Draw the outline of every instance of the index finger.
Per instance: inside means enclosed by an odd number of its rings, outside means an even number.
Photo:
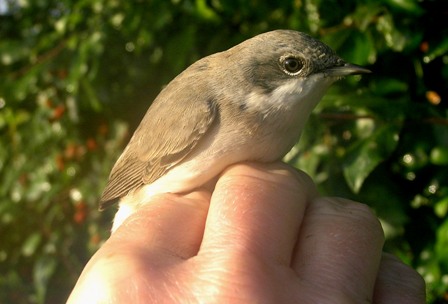
[[[261,257],[285,265],[289,265],[299,229],[308,202],[317,195],[316,187],[311,180],[305,173],[297,171],[281,162],[272,164],[257,164],[251,163],[235,165],[226,170],[217,183],[213,193],[206,223],[204,235],[199,254],[211,251],[215,254],[222,252],[228,256],[235,254],[256,254]]]

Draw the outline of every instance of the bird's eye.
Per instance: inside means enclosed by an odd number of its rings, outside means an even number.
[[[283,67],[287,73],[292,74],[297,74],[303,67],[303,61],[297,58],[293,57],[289,57],[283,60]]]

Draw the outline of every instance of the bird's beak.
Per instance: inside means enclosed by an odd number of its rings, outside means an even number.
[[[346,76],[350,75],[365,74],[371,73],[371,71],[363,67],[354,64],[348,63],[343,64],[345,65],[337,66],[333,67],[326,70],[325,69],[325,74],[329,76],[340,77]]]

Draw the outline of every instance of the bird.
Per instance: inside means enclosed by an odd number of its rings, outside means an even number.
[[[163,193],[185,193],[198,188],[219,175],[228,166],[245,161],[251,161],[268,163],[281,160],[299,139],[302,130],[311,112],[324,95],[331,84],[345,76],[370,73],[366,68],[344,61],[327,45],[305,33],[287,29],[280,29],[263,33],[246,40],[227,50],[210,55],[193,63],[170,82],[153,101],[123,152],[113,167],[100,201],[100,211],[119,201],[119,207],[113,222],[112,233],[133,213],[141,206],[148,203],[153,195]]]

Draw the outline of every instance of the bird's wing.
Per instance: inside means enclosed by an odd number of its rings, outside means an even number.
[[[212,99],[199,100],[198,96],[204,97],[208,93],[197,94],[193,92],[182,94],[180,100],[172,100],[176,92],[176,85],[167,90],[169,85],[158,97],[148,111],[134,134],[125,150],[112,169],[108,183],[101,197],[100,210],[112,204],[132,190],[144,184],[152,183],[188,155],[197,144],[216,119],[218,111]]]

